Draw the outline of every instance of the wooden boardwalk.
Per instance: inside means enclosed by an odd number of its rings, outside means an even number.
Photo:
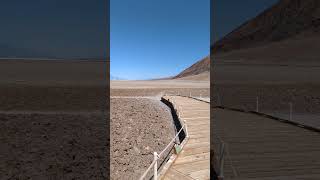
[[[280,122],[276,120],[254,114],[221,109],[213,109],[213,120],[214,146],[215,152],[219,152],[220,143],[218,137],[224,142],[227,148],[228,152],[225,157],[224,174],[225,179],[282,179],[297,179],[320,180],[320,133],[289,124]]]
[[[178,96],[165,96],[164,98],[171,101],[169,102],[174,102],[180,114],[180,119],[185,120],[189,137],[185,143],[181,152],[177,156],[176,158],[165,173],[162,179],[169,180],[191,180],[196,179],[203,180],[210,179],[210,104],[208,103],[197,100],[190,98]]]

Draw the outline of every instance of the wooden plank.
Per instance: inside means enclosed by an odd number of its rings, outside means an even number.
[[[177,160],[174,162],[174,166],[176,164],[182,164],[189,163],[197,161],[201,161],[203,160],[210,159],[210,153],[201,153],[203,154],[198,154],[187,156],[178,156]]]
[[[188,129],[189,138],[182,150],[176,159],[172,164],[167,173],[165,178],[177,179],[181,178],[188,179],[186,178],[197,179],[209,179],[210,171],[209,173],[210,165],[209,161],[210,157],[210,107],[208,103],[207,103],[190,98],[176,96],[172,97],[166,97],[172,100],[175,104],[180,113],[180,118],[184,120],[187,125]]]
[[[192,123],[188,122],[190,123],[187,122],[188,131],[189,130],[195,130],[199,132],[200,134],[201,132],[201,130],[204,129],[204,130],[208,128],[209,128],[210,131],[210,124],[209,122],[203,123],[204,122],[199,122],[199,126],[197,127],[196,123],[198,122],[190,122]]]
[[[210,161],[211,160],[207,159],[202,161],[197,161],[186,164],[188,165],[184,164],[180,165],[179,164],[173,165],[172,169],[173,168],[183,173],[189,174],[189,173],[202,170],[208,169],[208,168],[210,165]]]
[[[192,148],[201,147],[210,147],[210,142],[202,142],[200,143],[194,143],[190,144],[192,143],[187,143],[184,147],[184,149]]]
[[[320,156],[320,137],[319,133],[270,119],[266,117],[255,115],[249,113],[218,109],[214,109],[214,138],[218,136],[222,139],[227,146],[232,163],[238,174],[237,179],[248,179],[252,178],[257,179],[297,179],[294,177],[305,177],[306,174],[311,175],[315,179],[320,179],[320,158],[315,158]],[[229,179],[234,176],[231,167],[231,162],[226,158],[224,170],[225,177]],[[214,148],[218,151],[220,142],[216,141]],[[299,178],[303,180],[308,178]]]
[[[210,138],[208,135],[207,137],[201,138],[196,138],[190,137],[192,138],[188,139],[188,143],[192,144],[193,143],[209,142],[210,142]]]
[[[162,179],[167,180],[193,180],[192,178],[182,173],[177,171],[173,168],[170,168],[166,174],[166,176]]]
[[[188,173],[190,174],[188,175],[194,179],[199,180],[209,180],[210,178],[210,171],[209,169],[206,169],[202,170]]]
[[[194,148],[184,149],[181,151],[180,155],[185,156],[187,156],[197,154],[207,153],[210,152],[210,147],[203,146],[205,147],[198,147]]]
[[[190,138],[203,138],[208,137],[211,135],[208,133],[200,133],[198,134],[194,134],[190,135],[189,133]]]
[[[203,130],[210,130],[210,126],[208,125],[200,125],[197,127],[198,126],[193,126],[189,127],[188,125],[188,131],[192,131],[190,132],[194,131],[201,132]]]

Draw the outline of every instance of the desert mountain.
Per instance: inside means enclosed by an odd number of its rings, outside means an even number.
[[[173,79],[182,79],[199,80],[209,80],[210,72],[210,60],[209,56],[206,57],[200,60],[194,64],[177,75],[178,76],[173,77]]]
[[[319,47],[320,43],[320,0],[279,0],[279,2],[263,12],[256,17],[248,21],[215,43],[212,48],[212,51],[215,56],[219,56],[230,59],[234,58],[253,59],[258,56],[276,61],[284,60],[285,59],[301,57],[302,53],[307,55],[304,60],[315,60],[316,57],[319,57],[319,51],[314,47]]]

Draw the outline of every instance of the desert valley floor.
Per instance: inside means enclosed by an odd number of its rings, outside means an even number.
[[[122,179],[120,178],[138,179],[148,167],[151,163],[153,159],[153,151],[161,152],[175,135],[175,129],[170,109],[160,101],[161,97],[166,94],[172,94],[191,95],[196,96],[209,97],[209,81],[175,80],[155,80],[153,81],[111,81],[111,131],[111,175],[112,179]],[[128,146],[123,146],[124,142]]]

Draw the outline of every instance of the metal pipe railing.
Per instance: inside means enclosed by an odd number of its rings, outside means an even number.
[[[220,137],[217,137],[217,140],[219,144],[220,145],[216,144],[214,145],[219,146],[219,150],[218,151],[219,153],[216,157],[215,155],[215,160],[216,162],[215,167],[217,168],[216,171],[218,174],[218,178],[219,180],[223,180],[224,178],[224,170],[226,159],[230,162],[229,166],[231,166],[232,171],[233,175],[235,178],[238,177],[238,174],[236,169],[233,164],[233,162],[230,156],[228,148],[228,144],[223,141],[222,141]]]
[[[181,130],[185,130],[186,136],[187,139],[188,137],[187,126],[184,120],[183,126],[180,129],[175,136],[168,144],[159,154],[156,152],[153,153],[154,157],[152,162],[148,168],[143,174],[140,178],[139,180],[143,180],[147,175],[148,173],[152,168],[153,166],[153,179],[156,180],[157,180],[158,176],[158,164],[157,162],[162,156],[169,148],[172,145],[176,142],[176,138],[178,138],[179,134],[183,131]],[[174,106],[175,111],[177,111],[175,103],[173,103],[173,108]],[[180,120],[180,112],[178,112],[178,117]]]
[[[159,179],[157,177],[158,173],[157,172],[157,165],[158,167],[157,162],[158,158],[160,158],[160,155],[158,156],[157,152],[154,152],[154,160],[152,161],[156,162],[154,164],[154,180],[155,180]]]
[[[224,178],[224,158],[225,146],[223,142],[222,143],[220,148],[220,152],[219,165],[219,172],[218,176],[219,180],[223,180]]]
[[[156,180],[157,180],[158,174],[158,164],[157,162],[168,149],[172,145],[176,142],[176,140],[183,129],[184,129],[186,136],[186,140],[189,136],[187,128],[187,125],[185,120],[183,120],[183,125],[180,129],[175,136],[168,144],[159,154],[156,152],[153,153],[154,157],[152,162],[148,168],[143,174],[140,178],[139,180],[143,180],[147,175],[148,173],[152,168],[152,166],[154,171],[153,174],[153,179]],[[180,116],[180,112],[181,108],[179,105],[178,110],[176,104],[174,98],[172,101],[173,109],[179,114],[177,114],[179,119],[181,118]],[[178,94],[173,94],[172,95],[176,96],[180,96],[180,92],[176,93]],[[171,95],[171,94],[163,93],[165,94],[165,96]],[[190,93],[190,98],[191,96],[191,91]]]
[[[153,166],[154,170],[154,174],[153,176],[154,178],[152,179],[157,180],[157,175],[158,175],[157,171],[158,169],[157,164],[157,160],[161,158],[163,154],[167,151],[169,147],[175,143],[176,139],[182,131],[186,126],[186,124],[184,124],[176,135],[169,143],[159,154],[156,152],[154,152],[154,158],[152,162],[148,168],[140,178],[139,180],[143,180],[146,176],[149,171],[150,171]]]
[[[144,173],[140,178],[139,180],[143,180],[146,176],[148,172],[149,172],[152,167],[154,167],[155,163],[156,163],[155,158],[154,156],[154,159],[150,165]],[[157,169],[156,167],[155,169]]]

